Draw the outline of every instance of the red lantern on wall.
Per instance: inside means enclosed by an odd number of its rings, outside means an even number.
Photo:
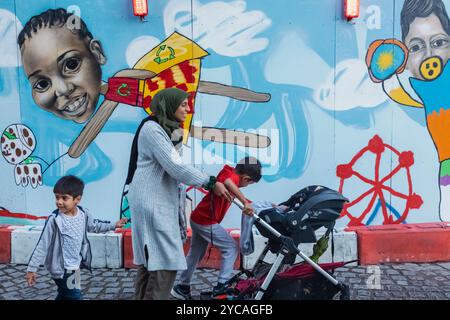
[[[139,16],[141,19],[142,20],[147,14],[148,16],[148,5],[147,0],[133,0],[133,8],[134,14],[135,16]]]
[[[348,20],[359,17],[360,11],[360,0],[343,0],[345,1],[344,6],[344,10],[345,16],[347,19]]]

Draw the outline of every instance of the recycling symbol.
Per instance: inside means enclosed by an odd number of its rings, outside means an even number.
[[[157,64],[161,64],[166,62],[175,58],[175,51],[172,47],[164,45],[161,45],[158,50],[156,54],[156,58],[154,60]],[[169,56],[165,58],[161,58],[160,55],[161,53],[166,52],[167,52],[167,49],[170,53],[170,55]]]
[[[131,92],[129,86],[127,84],[123,83],[118,87],[117,92],[120,96],[125,97],[129,96]]]

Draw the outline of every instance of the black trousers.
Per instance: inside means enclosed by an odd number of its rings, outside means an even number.
[[[135,300],[169,300],[170,292],[175,282],[177,271],[175,270],[166,270],[148,271],[144,266],[140,266],[137,272],[135,283]]]

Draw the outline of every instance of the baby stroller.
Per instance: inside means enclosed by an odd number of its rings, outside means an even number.
[[[348,200],[339,193],[326,187],[318,186],[310,186],[301,190],[292,196],[286,202],[279,204],[288,207],[283,211],[277,207],[261,211],[259,215],[254,214],[255,224],[262,236],[268,238],[268,243],[260,255],[252,270],[243,269],[226,283],[229,288],[225,294],[213,297],[213,299],[238,300],[254,299],[293,300],[315,300],[332,299],[340,292],[340,299],[349,299],[349,287],[332,277],[332,271],[344,265],[344,262],[337,263],[317,264],[297,248],[302,243],[318,243],[315,231],[323,227],[327,228],[325,234],[322,238],[327,240],[344,205]],[[276,258],[272,265],[263,260],[269,251],[275,254]],[[200,299],[211,299],[211,292],[203,292]],[[305,261],[295,265],[295,260],[298,255]],[[235,202],[242,209],[242,205]]]

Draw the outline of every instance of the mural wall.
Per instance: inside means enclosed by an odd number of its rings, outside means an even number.
[[[234,164],[246,155],[256,156],[263,164],[263,180],[243,190],[249,199],[281,202],[306,185],[319,184],[339,190],[351,200],[338,223],[337,227],[450,220],[450,145],[448,109],[450,102],[445,86],[448,75],[447,61],[450,57],[450,23],[445,6],[450,9],[450,0],[361,0],[361,17],[349,22],[343,18],[341,0],[284,1],[282,6],[268,0],[226,1],[149,0],[149,13],[144,23],[132,14],[132,0],[87,1],[53,0],[3,0],[0,4],[0,130],[1,136],[0,181],[0,223],[39,224],[54,208],[53,185],[62,175],[75,174],[87,183],[82,203],[100,218],[114,219],[128,214],[125,182],[132,139],[140,121],[151,113],[149,106],[153,95],[165,87],[179,87],[189,92],[190,113],[183,126],[183,160],[215,175],[225,163]],[[240,227],[240,212],[234,207],[222,223],[227,227]],[[192,206],[199,202],[203,194],[191,189]]]

